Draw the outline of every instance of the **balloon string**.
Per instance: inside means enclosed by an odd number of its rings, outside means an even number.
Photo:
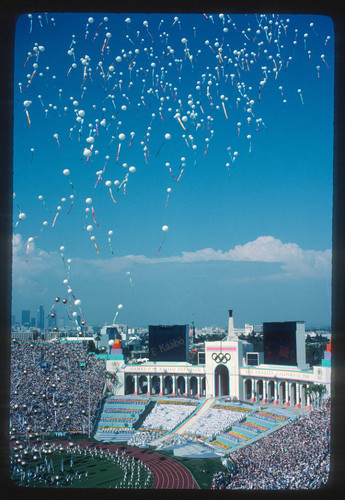
[[[165,241],[165,238],[164,238],[156,254],[156,258],[157,257]]]
[[[94,245],[97,253],[98,256],[99,254],[99,252],[98,247],[96,241],[94,241]]]
[[[185,169],[182,169],[176,182],[178,183],[181,177],[184,170]]]
[[[98,226],[100,225],[96,222],[95,216],[94,209],[92,206],[92,213],[94,221],[97,227]]]
[[[112,254],[114,254],[111,243],[111,240],[109,236],[108,240],[109,246]]]
[[[157,158],[157,157],[165,143],[163,142],[159,148],[156,154],[155,158]]]
[[[29,248],[29,244],[27,245],[26,254],[26,262],[28,262],[28,258]]]
[[[168,193],[166,201],[165,208],[167,207],[169,198],[169,194]]]
[[[74,193],[77,194],[73,185],[70,179],[69,178],[69,182],[71,186]]]
[[[111,188],[109,188],[109,190],[111,197],[115,204],[117,203],[113,196]]]
[[[54,219],[52,226],[53,227],[54,227],[57,217],[59,213],[60,212],[57,212]]]
[[[72,200],[71,205],[67,214],[68,215],[71,211],[73,205],[73,201]]]
[[[31,122],[29,114],[27,108],[25,111],[27,116],[29,127],[30,129],[31,125]]]

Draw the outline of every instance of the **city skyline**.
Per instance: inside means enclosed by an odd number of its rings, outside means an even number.
[[[331,302],[334,44],[332,20],[324,16],[225,15],[221,16],[148,14],[93,15],[83,14],[55,14],[40,24],[36,15],[18,18],[15,55],[14,124],[13,275],[12,308],[15,315],[19,314],[19,304],[32,311],[39,302],[49,311],[56,297],[72,300],[73,312],[81,314],[74,300],[81,300],[81,309],[87,324],[120,322],[135,326],[167,323],[226,324],[226,310],[233,307],[236,326],[273,321],[303,320],[308,324],[330,324]],[[130,50],[138,65],[131,67],[127,60]],[[40,58],[31,56],[35,42]],[[276,25],[274,35],[270,41],[267,33]],[[61,301],[56,307],[57,316],[62,309]],[[86,145],[92,154],[84,156]]]

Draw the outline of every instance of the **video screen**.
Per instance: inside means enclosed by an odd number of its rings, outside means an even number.
[[[167,326],[159,325],[160,326],[149,325],[149,357],[150,361],[187,361],[188,359],[187,325],[172,325]]]
[[[297,366],[296,341],[296,322],[275,322],[271,323],[264,323],[263,326],[264,348],[264,363],[267,364],[288,365]]]

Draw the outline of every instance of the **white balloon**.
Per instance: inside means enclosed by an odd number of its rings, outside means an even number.
[[[92,199],[91,198],[87,198],[86,201],[87,204],[91,205],[92,203]]]
[[[171,138],[171,135],[168,133],[165,134],[165,139],[168,140],[172,139]]]
[[[85,111],[83,110],[79,110],[78,112],[78,116],[83,117],[85,116]]]
[[[117,306],[119,310],[123,309],[123,305],[121,304],[120,304]]]
[[[94,231],[93,230],[93,226],[92,225],[88,225],[87,227],[87,231],[90,232]]]
[[[113,230],[109,230],[108,233],[109,236],[112,236],[113,234]]]
[[[20,220],[25,220],[26,218],[26,214],[24,213],[20,213],[18,217],[19,217]]]
[[[114,340],[109,340],[108,345],[111,346],[114,344]]]
[[[132,165],[129,169],[129,172],[134,173],[136,170],[137,169],[133,166]]]
[[[64,169],[63,172],[64,175],[66,176],[70,175],[70,170],[68,169]]]
[[[90,150],[86,148],[85,147],[83,154],[85,155],[83,156],[90,157],[92,153],[91,150]]]
[[[162,227],[162,231],[164,232],[168,232],[169,228],[167,225],[163,225]]]
[[[119,134],[119,138],[122,142],[125,138],[125,134],[121,133]]]
[[[81,305],[81,301],[82,300],[78,299],[74,301],[74,305],[76,306],[80,306]]]

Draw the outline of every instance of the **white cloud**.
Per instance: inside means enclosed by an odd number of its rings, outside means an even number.
[[[111,279],[113,275],[124,270],[128,270],[133,264],[156,265],[167,263],[175,263],[184,264],[200,262],[228,261],[247,262],[277,263],[281,265],[281,273],[267,276],[268,279],[285,277],[302,278],[306,277],[313,278],[321,277],[330,279],[332,254],[330,248],[324,251],[308,250],[303,250],[295,243],[284,243],[280,240],[271,236],[262,236],[243,245],[237,245],[232,249],[225,251],[208,248],[197,250],[193,252],[184,252],[179,256],[149,258],[143,255],[128,255],[121,257],[114,257],[110,259],[86,259],[74,258],[72,262],[72,272],[81,276],[93,273],[100,274]],[[14,283],[19,284],[29,284],[31,277],[48,271],[56,274],[62,265],[60,257],[56,252],[49,253],[36,248],[33,243],[30,248],[27,264],[25,260],[26,244],[18,233],[13,236],[13,249]]]

